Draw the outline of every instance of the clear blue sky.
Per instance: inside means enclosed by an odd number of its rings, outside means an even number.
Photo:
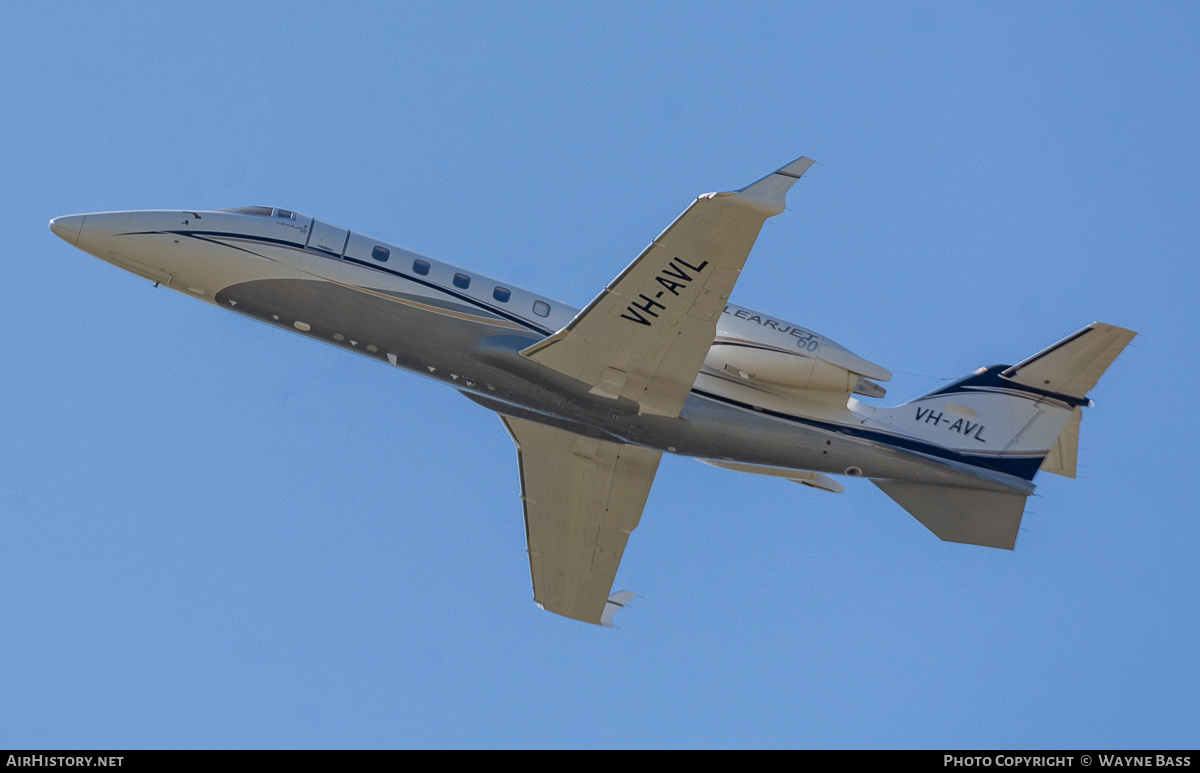
[[[1193,747],[1200,736],[1200,570],[1195,478],[1200,150],[1200,13],[1195,4],[773,4],[685,3],[575,8],[570,4],[251,4],[9,4],[0,59],[0,188],[6,236],[0,249],[0,747],[784,746],[809,747]],[[45,228],[53,215],[113,209],[283,205],[582,306],[700,192],[741,186],[803,153],[821,162],[790,194],[790,210],[766,225],[733,299],[819,331],[896,373],[887,400],[903,401],[983,364],[1015,361],[1096,319],[1142,333],[1100,383],[1083,422],[1079,480],[1040,476],[1014,553],[941,543],[865,480],[839,496],[666,458],[616,581],[641,595],[607,631],[540,612],[531,601],[514,447],[497,418],[447,388],[200,304],[73,250]]]

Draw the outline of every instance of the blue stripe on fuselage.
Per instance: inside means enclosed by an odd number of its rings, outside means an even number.
[[[996,471],[1031,481],[1040,467],[1044,457],[984,457],[966,454],[911,437],[792,415],[746,403],[693,387],[692,392],[702,397],[783,420],[880,444]]]
[[[1059,401],[1073,407],[1089,405],[1090,401],[1087,397],[1081,398],[1038,388],[1019,383],[1001,376],[1002,372],[1012,366],[994,365],[988,367],[981,373],[973,373],[924,396],[945,395],[976,391],[1015,391]]]

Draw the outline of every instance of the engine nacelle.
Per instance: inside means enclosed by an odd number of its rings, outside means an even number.
[[[881,398],[886,391],[871,380],[888,381],[891,377],[890,372],[859,357],[831,340],[799,326],[730,303],[726,307],[717,327],[717,336],[705,360],[705,366],[728,376],[786,390],[812,392],[814,398],[840,400],[852,393]]]
[[[786,388],[802,390],[807,389],[852,392],[860,376],[817,357],[741,344],[729,344],[715,343],[705,361],[708,366],[737,376],[743,379]]]

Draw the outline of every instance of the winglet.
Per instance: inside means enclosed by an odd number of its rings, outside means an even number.
[[[785,196],[788,191],[815,162],[812,158],[801,157],[758,181],[735,192],[738,196],[753,203],[769,212],[768,217],[781,213],[785,210]]]
[[[609,596],[601,617],[601,624],[607,627],[612,627],[612,618],[616,612],[623,608],[627,603],[635,597],[635,594],[627,590],[621,590]]]

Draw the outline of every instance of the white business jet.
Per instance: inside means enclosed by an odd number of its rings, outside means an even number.
[[[663,452],[687,456],[727,469],[782,478],[833,493],[844,489],[831,475],[867,478],[942,540],[1011,549],[1038,470],[1074,477],[1081,415],[1088,392],[1136,333],[1096,322],[1018,364],[983,367],[941,389],[895,407],[871,406],[854,397],[881,398],[890,373],[807,328],[728,302],[764,220],[784,211],[786,193],[814,162],[802,157],[746,188],[700,196],[583,310],[292,211],[265,206],[213,211],[133,211],[55,217],[49,228],[73,246],[154,282],[212,304],[444,382],[498,414],[517,445],[534,600],[540,607],[570,618],[606,626],[633,594],[611,589],[628,537],[639,521]]]

